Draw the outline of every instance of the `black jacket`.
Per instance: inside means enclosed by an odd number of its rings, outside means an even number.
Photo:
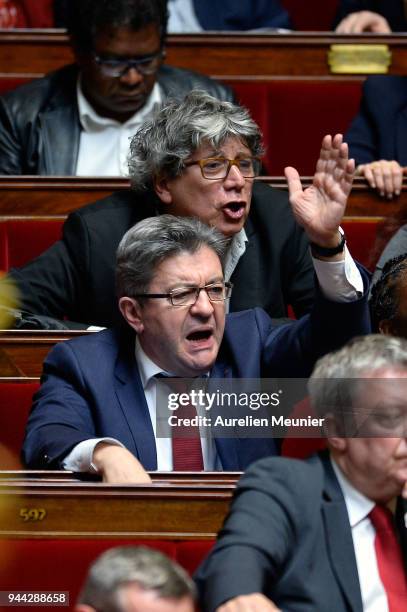
[[[0,98],[0,174],[13,175],[27,174],[32,175],[75,175],[81,129],[77,104],[76,86],[78,74],[78,66],[70,65],[7,93]],[[205,76],[189,71],[164,65],[158,73],[157,80],[165,97],[173,97],[182,98],[194,88],[202,89],[222,100],[234,101],[233,92],[227,87]]]
[[[84,207],[68,216],[63,228],[63,238],[39,257],[20,269],[11,271],[11,275],[17,283],[22,297],[22,310],[61,319],[66,316],[70,321],[109,326],[117,321],[119,314],[114,284],[115,253],[121,238],[130,227],[142,219],[156,214],[156,196],[150,192],[136,193],[129,190],[115,193],[105,199]],[[286,194],[255,181],[250,214],[245,226],[249,242],[231,278],[234,285],[230,310],[237,311],[259,306],[266,310],[271,317],[285,317],[287,304],[293,304],[297,317],[309,311],[313,302],[314,292],[313,268],[305,234],[294,220]]]

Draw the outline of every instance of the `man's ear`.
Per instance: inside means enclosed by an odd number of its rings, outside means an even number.
[[[169,183],[170,183],[169,179],[165,178],[161,178],[154,181],[154,189],[157,195],[163,204],[168,205],[172,204],[173,200],[172,193]]]
[[[324,422],[323,426],[325,438],[329,441],[329,445],[336,450],[342,452],[346,447],[346,438],[342,437],[343,433],[343,429],[337,421],[336,417],[331,413],[327,413],[324,417]]]
[[[126,321],[138,334],[142,333],[144,328],[143,319],[143,310],[138,300],[128,297],[124,296],[119,299],[119,308],[122,315]]]

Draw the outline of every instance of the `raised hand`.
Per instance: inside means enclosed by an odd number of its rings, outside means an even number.
[[[351,190],[355,168],[354,160],[348,158],[348,147],[340,133],[333,138],[329,134],[323,138],[321,149],[312,185],[303,191],[298,171],[291,167],[285,168],[285,174],[288,184],[291,204],[294,215],[297,221],[305,230],[310,240],[323,247],[336,247],[340,239],[338,229],[344,215],[349,194]]]

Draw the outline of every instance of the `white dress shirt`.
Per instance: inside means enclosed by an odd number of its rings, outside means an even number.
[[[375,537],[376,533],[368,515],[376,504],[354,488],[334,460],[331,459],[333,467],[343,493],[348,514],[352,535],[358,572],[364,612],[389,612],[387,596],[379,574],[375,548]]]
[[[79,149],[76,170],[76,176],[128,176],[128,157],[130,140],[152,112],[157,104],[161,104],[162,98],[160,87],[156,82],[144,106],[123,124],[113,119],[98,115],[83,93],[79,77],[77,84],[77,99],[80,123],[82,128],[80,136]]]

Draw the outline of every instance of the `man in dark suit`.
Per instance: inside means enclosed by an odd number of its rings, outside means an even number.
[[[353,162],[348,160],[347,147],[339,136],[324,138],[314,186],[303,192],[298,174],[292,167],[286,170],[294,212],[312,242],[315,268],[321,288],[312,316],[275,329],[266,313],[257,309],[229,315],[225,324],[225,300],[230,296],[231,286],[224,278],[226,239],[218,231],[193,218],[162,215],[142,221],[127,232],[119,246],[117,258],[117,287],[120,310],[127,325],[123,331],[108,331],[57,345],[45,361],[43,382],[29,419],[23,453],[26,465],[45,468],[64,467],[82,471],[96,469],[108,482],[131,481],[145,476],[143,469],[181,469],[169,436],[163,441],[157,433],[155,397],[158,377],[163,374],[181,377],[244,378],[308,376],[317,357],[355,335],[368,331],[363,293],[363,282],[338,230],[352,182]],[[245,469],[254,459],[276,453],[274,439],[218,438],[202,441],[199,457],[191,455],[182,460],[183,469]],[[213,178],[237,172],[230,162],[211,159],[202,169]],[[241,166],[242,173],[252,174],[255,159],[244,156]]]
[[[68,27],[76,62],[8,93],[0,98],[0,174],[83,175],[109,176],[127,174],[128,141],[156,105],[171,97],[182,99],[192,88],[200,88],[223,100],[234,100],[230,89],[202,75],[164,65],[167,12],[165,0],[70,0]]]
[[[349,145],[350,153],[355,159],[357,165],[357,172],[366,178],[370,185],[378,190],[382,196],[392,197],[400,194],[404,169],[407,164],[407,125],[406,116],[407,94],[407,77],[388,75],[376,75],[367,78],[364,84],[360,109],[346,134],[346,139]]]
[[[305,461],[277,458],[266,459],[253,465],[240,481],[230,512],[213,551],[198,571],[202,610],[223,612],[246,611],[270,612],[278,610],[325,612],[403,611],[407,600],[407,582],[401,551],[392,522],[390,509],[400,494],[407,498],[407,447],[406,428],[407,344],[405,340],[377,335],[358,339],[336,352],[327,355],[318,362],[309,384],[311,400],[319,416],[324,417],[330,453],[312,457]],[[399,526],[404,548],[407,526],[405,513]]]
[[[20,269],[10,272],[20,292],[22,310],[33,314],[68,320],[62,324],[71,328],[74,324],[110,326],[120,318],[114,288],[115,253],[122,236],[134,224],[144,218],[163,213],[198,217],[218,229],[230,239],[225,275],[235,286],[230,308],[234,311],[261,306],[273,317],[286,317],[288,304],[292,305],[298,317],[310,311],[314,296],[313,270],[307,238],[295,221],[290,208],[287,195],[253,180],[259,171],[259,163],[256,158],[250,177],[244,171],[245,157],[260,157],[262,150],[260,130],[244,108],[219,100],[202,92],[193,91],[180,103],[176,101],[169,102],[152,118],[144,123],[131,145],[130,168],[134,191],[116,193],[106,199],[83,208],[70,215],[63,228],[63,238],[41,256]],[[203,175],[198,161],[213,157],[236,161],[225,178],[217,179]]]

